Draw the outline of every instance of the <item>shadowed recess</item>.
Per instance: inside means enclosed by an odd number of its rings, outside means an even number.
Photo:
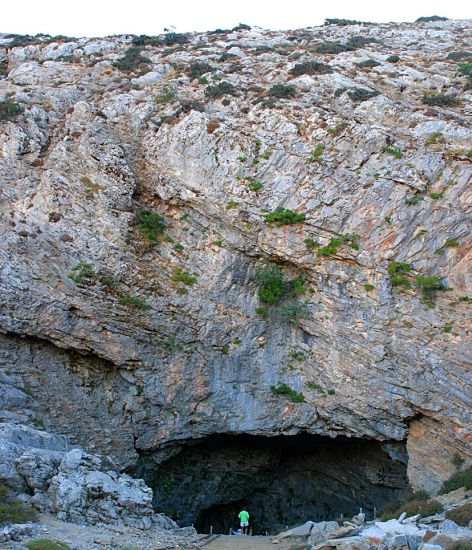
[[[251,514],[251,525],[255,534],[275,531],[310,519],[316,521],[352,516],[361,508],[371,516],[375,508],[394,498],[407,487],[406,454],[403,443],[395,442],[381,443],[377,441],[339,437],[334,439],[306,434],[292,436],[267,437],[247,435],[213,435],[201,440],[187,441],[178,454],[160,464],[151,454],[141,456],[137,472],[154,489],[154,508],[170,515],[181,525],[194,524],[199,532],[207,533],[212,525],[215,533],[228,533],[229,529],[238,527],[237,514],[244,505]]]

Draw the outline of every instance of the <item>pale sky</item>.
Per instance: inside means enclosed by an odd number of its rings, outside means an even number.
[[[102,36],[125,33],[154,35],[162,33],[164,28],[173,26],[177,32],[213,30],[217,28],[232,28],[240,22],[269,29],[292,29],[323,24],[324,18],[342,18],[373,22],[412,21],[422,16],[439,15],[454,19],[472,18],[472,2],[467,0],[329,0],[322,2],[314,0],[139,0],[80,0],[73,2],[65,0],[3,0],[0,15],[0,32],[27,34],[47,33],[53,35],[61,34],[71,36]]]

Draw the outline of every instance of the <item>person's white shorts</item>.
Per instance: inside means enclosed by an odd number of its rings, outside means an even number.
[[[248,522],[241,522],[240,525],[241,527],[245,527],[248,526]]]

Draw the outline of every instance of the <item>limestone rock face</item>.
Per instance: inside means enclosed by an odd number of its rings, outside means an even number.
[[[413,487],[434,490],[456,469],[452,459],[470,460],[470,360],[471,234],[471,91],[450,54],[471,40],[471,21],[448,21],[431,23],[334,26],[283,32],[243,29],[227,34],[191,34],[188,43],[177,46],[142,44],[144,61],[127,69],[119,68],[132,36],[50,42],[39,38],[15,47],[8,35],[0,35],[0,58],[5,76],[0,76],[0,99],[19,104],[21,112],[0,121],[0,397],[7,403],[0,411],[2,421],[38,422],[91,451],[111,455],[119,468],[134,467],[139,453],[154,453],[163,460],[178,451],[182,442],[220,433],[263,435],[307,433],[377,439],[386,445],[406,440]],[[265,258],[280,267],[285,280],[303,279],[303,315],[284,325],[275,305],[264,319],[254,311],[261,306],[254,269]],[[161,214],[167,227],[153,242],[136,216],[142,208]],[[304,223],[276,226],[263,219],[278,206],[306,214]],[[351,40],[359,45],[337,54],[317,53],[320,43]],[[420,291],[418,276],[439,276],[448,290]],[[114,494],[117,480],[102,477],[87,480],[93,490]],[[296,66],[312,60],[332,67],[323,74],[298,74]],[[393,261],[411,264],[400,285],[392,286]],[[283,383],[305,399],[295,403],[270,389]],[[33,485],[42,486],[47,472],[27,473]],[[22,467],[30,471],[37,458],[29,454]],[[381,64],[368,68],[355,65],[370,58]],[[60,472],[53,488],[60,495],[63,485]],[[201,76],[193,63],[210,65]]]

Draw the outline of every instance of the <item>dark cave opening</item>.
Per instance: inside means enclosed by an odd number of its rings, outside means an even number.
[[[255,534],[272,533],[308,520],[319,521],[350,517],[359,512],[359,507],[370,516],[384,503],[395,498],[407,487],[406,452],[402,443],[390,442],[386,445],[376,441],[343,437],[330,438],[303,433],[298,435],[269,437],[246,435],[213,435],[203,439],[186,441],[178,454],[158,465],[151,454],[141,456],[137,472],[154,489],[154,508],[171,516],[182,526],[194,524],[199,532],[208,533],[213,525],[213,532],[227,534],[230,528],[237,529],[239,525],[237,514],[245,506],[251,515],[250,524]],[[395,452],[386,452],[393,447]]]

